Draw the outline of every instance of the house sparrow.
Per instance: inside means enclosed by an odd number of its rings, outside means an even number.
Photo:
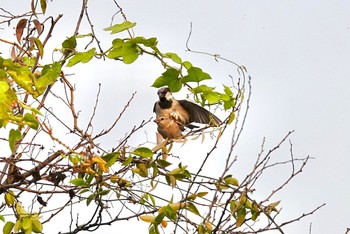
[[[159,101],[157,101],[154,105],[153,111],[156,113],[156,122],[158,126],[158,131],[164,138],[168,137],[173,139],[173,136],[181,136],[181,132],[187,127],[191,129],[197,126],[195,126],[190,123],[197,123],[208,124],[211,126],[219,126],[222,122],[219,118],[202,107],[196,104],[186,100],[176,100],[172,95],[168,87],[165,87],[158,90]]]
[[[183,129],[185,128],[181,125],[182,124],[178,122],[174,119],[175,118],[162,116],[157,118],[153,121],[158,125],[157,129],[159,133],[164,139],[169,138],[169,139],[173,139],[181,137]]]

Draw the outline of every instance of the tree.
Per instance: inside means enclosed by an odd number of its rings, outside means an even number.
[[[173,232],[188,233],[256,233],[274,230],[283,233],[283,227],[314,213],[320,206],[291,220],[281,221],[277,219],[281,210],[276,194],[303,170],[310,158],[295,158],[290,144],[289,160],[273,161],[273,155],[289,138],[291,131],[273,148],[265,152],[263,143],[260,152],[249,173],[242,179],[232,175],[231,169],[237,160],[234,151],[241,134],[248,111],[251,92],[251,79],[245,67],[216,55],[193,51],[187,46],[188,51],[212,56],[214,61],[229,62],[237,71],[231,78],[231,83],[218,87],[209,86],[207,82],[213,78],[202,69],[172,52],[162,52],[155,37],[147,38],[134,32],[136,23],[129,20],[120,5],[115,0],[116,14],[112,18],[112,26],[106,26],[105,33],[112,33],[113,39],[107,49],[103,48],[89,16],[88,1],[83,0],[78,19],[74,25],[74,31],[51,52],[46,45],[55,35],[55,29],[63,15],[47,16],[46,11],[50,4],[45,1],[32,0],[30,10],[26,13],[16,15],[1,7],[1,24],[4,30],[10,30],[15,25],[14,39],[0,38],[1,43],[11,47],[9,55],[0,55],[0,92],[1,108],[0,117],[1,139],[7,146],[8,155],[0,159],[3,168],[0,175],[1,191],[4,196],[0,218],[4,222],[3,233],[45,233],[45,226],[58,219],[66,219],[70,225],[59,230],[49,230],[64,233],[74,233],[97,230],[106,225],[115,225],[124,220],[149,223],[148,233]],[[226,117],[223,124],[217,128],[202,127],[186,133],[180,143],[185,144],[210,138],[210,148],[201,158],[198,171],[191,171],[188,166],[183,164],[176,148],[179,143],[166,139],[153,144],[149,142],[134,145],[129,142],[140,130],[150,123],[152,119],[145,119],[134,127],[112,147],[107,148],[100,146],[105,136],[110,136],[132,103],[135,92],[128,102],[121,105],[122,109],[113,122],[104,126],[104,130],[96,133],[94,129],[94,121],[99,103],[100,88],[95,98],[91,115],[86,124],[81,118],[75,104],[76,89],[66,70],[73,71],[77,64],[88,66],[92,61],[122,63],[126,66],[146,55],[165,70],[149,84],[156,88],[167,86],[175,93],[183,89],[189,90],[189,97],[203,106],[222,112]],[[291,165],[290,175],[263,199],[257,199],[253,193],[262,173],[282,165]],[[223,168],[212,176],[204,169],[217,150],[223,148],[227,151]],[[90,25],[90,33],[79,33],[83,19]],[[224,140],[230,143],[226,145],[219,145]],[[67,210],[70,217],[62,217]],[[121,18],[118,22],[114,22],[117,15]],[[55,109],[61,105],[66,109]],[[55,55],[50,62],[51,53]],[[91,213],[83,212],[87,208]]]

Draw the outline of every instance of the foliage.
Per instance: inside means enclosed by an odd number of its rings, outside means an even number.
[[[278,223],[274,220],[280,211],[280,202],[272,199],[276,192],[281,189],[304,168],[308,158],[304,158],[297,171],[293,169],[295,161],[291,152],[291,160],[279,164],[292,164],[293,171],[284,183],[268,195],[266,199],[256,200],[252,194],[256,182],[262,173],[272,165],[269,161],[272,153],[289,137],[290,133],[273,149],[266,153],[261,152],[250,173],[242,180],[228,173],[236,160],[232,153],[243,127],[239,125],[238,117],[242,111],[242,105],[250,100],[250,79],[244,66],[237,66],[237,85],[224,84],[221,88],[210,86],[205,82],[213,78],[208,73],[172,52],[162,52],[155,37],[134,36],[133,31],[137,24],[127,20],[123,11],[117,3],[118,12],[123,16],[123,21],[104,29],[114,37],[108,49],[102,49],[91,24],[91,33],[82,35],[77,32],[84,14],[81,14],[76,26],[76,31],[61,43],[61,48],[56,51],[60,53],[60,58],[49,63],[45,62],[45,56],[49,54],[46,45],[62,15],[56,17],[43,15],[51,5],[45,1],[31,0],[31,12],[15,16],[2,9],[2,25],[16,23],[14,41],[0,38],[1,43],[12,45],[11,56],[0,55],[0,125],[3,135],[2,140],[8,143],[9,155],[0,159],[3,169],[0,177],[1,185],[0,192],[4,195],[0,219],[4,222],[3,233],[38,233],[45,232],[45,223],[52,222],[66,209],[71,209],[83,201],[87,207],[93,207],[93,211],[86,223],[72,216],[67,233],[96,230],[103,225],[125,220],[139,220],[149,224],[148,233],[173,232],[221,233],[225,232],[254,233],[270,230],[278,230],[283,234],[282,227],[312,213],[304,214],[294,220]],[[93,135],[90,127],[81,127],[74,101],[75,89],[66,75],[65,69],[80,64],[85,67],[90,61],[107,59],[127,65],[135,62],[141,56],[150,56],[164,67],[164,72],[154,80],[152,86],[156,88],[168,86],[172,92],[177,92],[186,87],[196,102],[203,106],[212,106],[221,110],[227,117],[222,125],[214,129],[204,127],[186,134],[183,143],[188,139],[196,139],[210,132],[214,137],[211,150],[205,156],[198,172],[190,172],[187,165],[172,163],[166,158],[173,153],[173,142],[166,141],[160,142],[152,148],[146,145],[134,147],[127,142],[133,134],[150,122],[145,120],[135,128],[112,149],[102,149],[97,142],[103,136],[108,135],[118,122],[119,118],[106,130]],[[216,177],[211,178],[200,172],[216,148],[224,133],[232,135],[224,170]],[[46,100],[51,96],[56,96],[69,109],[71,120],[61,116],[50,109]],[[57,120],[62,128],[79,139],[73,142],[57,137],[60,128],[50,124],[52,119]],[[51,140],[57,147],[49,152],[45,151],[42,143],[37,139],[39,135]],[[181,199],[176,200],[163,194],[163,190],[175,191],[181,195]],[[49,208],[56,198],[66,202],[58,209]],[[51,88],[58,83],[64,88],[65,93],[54,93]],[[83,50],[79,50],[80,40],[88,38],[92,40]],[[87,1],[83,1],[83,9],[88,21]],[[114,214],[109,207],[119,206],[121,211]],[[24,196],[33,196],[32,202],[25,201]],[[120,115],[124,115],[128,102]],[[87,126],[92,125],[92,117]],[[135,208],[129,208],[129,204],[133,204]],[[243,111],[243,124],[246,115]],[[9,213],[13,216],[3,216]],[[221,58],[214,55],[216,60]]]

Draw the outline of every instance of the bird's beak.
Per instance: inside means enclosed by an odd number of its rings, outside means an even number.
[[[153,122],[157,123],[161,122],[157,119],[153,120]]]

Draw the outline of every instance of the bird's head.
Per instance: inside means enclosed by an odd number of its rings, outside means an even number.
[[[153,121],[159,126],[165,126],[165,125],[170,123],[171,121],[172,120],[168,117],[166,117],[162,116],[158,118]]]
[[[159,97],[159,100],[162,101],[168,101],[172,99],[173,98],[169,88],[167,87],[162,87],[164,88],[160,88],[157,93]]]

